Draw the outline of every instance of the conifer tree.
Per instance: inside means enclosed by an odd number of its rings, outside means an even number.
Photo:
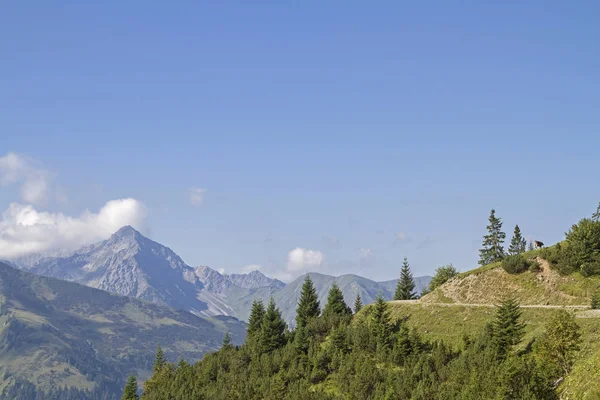
[[[153,369],[155,373],[159,372],[160,371],[166,366],[167,362],[163,351],[160,345],[158,345],[157,351],[156,353],[154,365]]]
[[[496,349],[499,358],[504,359],[513,347],[519,343],[523,338],[525,326],[520,320],[521,316],[521,312],[519,304],[515,298],[507,298],[497,308],[495,317],[492,323],[492,341]]]
[[[523,237],[520,229],[518,225],[515,225],[514,231],[508,251],[508,255],[517,255],[526,252],[526,241]]]
[[[309,275],[307,274],[304,282],[296,311],[296,327],[305,326],[310,319],[318,317],[320,313],[320,307],[316,290]]]
[[[398,334],[398,341],[396,350],[401,358],[404,359],[411,354],[412,350],[412,346],[409,334],[409,330],[406,324],[402,324],[402,325]]]
[[[409,300],[415,298],[415,292],[413,291],[415,287],[415,283],[406,257],[404,259],[400,278],[397,284],[396,290],[394,296],[394,300]]]
[[[137,391],[138,390],[136,377],[134,375],[130,375],[126,384],[121,400],[138,400],[139,398]]]
[[[390,313],[387,302],[385,301],[381,292],[380,292],[377,297],[376,301],[371,310],[371,316],[370,325],[371,333],[376,339],[378,344],[385,345],[389,343],[391,328],[390,320],[391,321]]]
[[[247,330],[247,335],[249,338],[254,337],[255,333],[260,332],[265,313],[265,310],[263,302],[259,300],[254,300],[252,304]]]
[[[344,300],[343,294],[336,282],[334,282],[328,293],[328,299],[326,304],[323,310],[323,315],[348,315],[352,314],[352,310],[347,306]]]
[[[340,325],[332,329],[331,336],[331,343],[335,349],[344,353],[348,352],[349,348],[348,348],[346,332],[344,325],[340,323]]]
[[[485,265],[502,260],[504,256],[504,250],[503,245],[506,235],[502,230],[502,223],[500,218],[496,217],[494,208],[492,209],[489,218],[489,224],[486,228],[489,233],[483,237],[483,246],[480,250],[480,258],[479,265]]]
[[[309,339],[306,326],[300,326],[296,328],[294,336],[294,346],[298,352],[306,354],[309,348]]]
[[[285,344],[285,338],[284,333],[286,328],[286,324],[282,317],[279,309],[277,308],[273,298],[271,298],[267,307],[263,320],[261,331],[261,345],[263,352],[270,352],[281,347]]]
[[[600,221],[600,201],[599,203],[596,211],[592,216],[592,220],[595,221]]]
[[[224,336],[222,342],[222,348],[228,348],[232,347],[231,342],[231,338],[230,333],[231,332],[227,331]]]
[[[354,312],[355,314],[359,312],[362,308],[363,307],[362,300],[360,294],[357,294],[354,304]]]
[[[530,251],[534,250],[534,246],[532,241],[529,241],[527,250]]]

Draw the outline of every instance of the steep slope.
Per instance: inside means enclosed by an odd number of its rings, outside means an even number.
[[[420,301],[427,303],[489,304],[498,304],[503,297],[512,296],[519,300],[522,305],[590,305],[591,295],[600,289],[600,276],[585,278],[578,273],[562,276],[556,271],[551,269],[547,261],[533,254],[541,269],[536,272],[527,271],[520,274],[507,274],[499,264],[494,264],[461,274],[425,296]]]
[[[150,373],[156,348],[160,344],[165,350],[167,357],[173,361],[180,357],[197,361],[205,352],[219,348],[225,332],[231,331],[234,342],[241,343],[245,333],[245,325],[236,319],[227,317],[201,318],[188,313],[56,279],[37,276],[0,263],[0,377],[0,398],[10,398],[10,389],[18,386],[23,394],[28,390],[46,390],[65,386],[90,391],[78,393],[78,399],[94,398],[100,392],[107,392],[117,399],[127,375],[133,372],[142,377]]]
[[[237,300],[249,295],[252,291],[266,288],[270,293],[284,286],[283,282],[269,278],[257,271],[246,274],[224,275],[208,267],[191,268],[169,248],[147,238],[130,226],[125,226],[115,233],[109,239],[83,248],[73,253],[57,252],[45,255],[35,254],[13,260],[10,264],[33,273],[71,281],[125,296],[133,297],[168,306],[189,311],[198,315],[209,316],[221,315],[238,316]],[[245,309],[240,313],[245,316]]]
[[[207,304],[197,299],[197,293],[202,287],[192,268],[188,266],[170,249],[143,236],[129,225],[122,228],[105,241],[85,247],[66,257],[56,257],[40,258],[34,262],[24,263],[17,259],[16,264],[33,273],[72,281],[125,296],[134,297],[157,303],[191,311],[201,315],[208,308]]]
[[[276,289],[280,289],[285,286],[285,283],[276,279],[273,279],[266,276],[259,271],[255,270],[247,274],[233,274],[229,275],[232,284],[246,289],[256,289],[268,287]]]

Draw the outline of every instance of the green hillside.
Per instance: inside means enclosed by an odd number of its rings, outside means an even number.
[[[464,336],[469,335],[482,330],[486,324],[492,320],[496,307],[484,306],[456,305],[452,304],[445,305],[414,302],[392,301],[390,305],[392,318],[396,320],[407,320],[408,325],[417,328],[428,340],[441,340],[456,347],[462,346]],[[582,341],[581,348],[572,370],[560,387],[560,392],[565,398],[576,399],[600,399],[600,341],[600,310],[591,310],[587,307],[570,309],[575,315],[577,323],[581,326],[582,334]],[[544,325],[550,316],[558,310],[554,308],[531,307],[523,307],[523,320],[526,325],[526,333],[521,345],[523,347],[542,334]],[[358,320],[365,317],[359,314]]]
[[[43,399],[41,392],[35,398],[35,391],[56,391],[63,387],[74,388],[68,393],[61,393],[52,398],[69,399],[118,398],[126,377],[132,372],[142,379],[150,374],[155,350],[159,344],[164,348],[168,358],[173,361],[181,357],[191,360],[199,360],[205,352],[218,349],[226,331],[231,331],[235,343],[242,341],[245,334],[245,325],[232,318],[200,318],[189,313],[120,296],[72,283],[30,274],[0,263],[0,398],[12,399],[14,393],[18,393],[18,399]]]
[[[529,258],[538,262],[540,266],[539,271],[528,271],[518,274],[510,274],[503,270],[499,262],[461,274],[422,298],[422,302],[433,303],[451,303],[494,304],[507,296],[514,296],[524,305],[542,305],[546,304],[559,305],[589,305],[592,295],[600,290],[600,276],[583,277],[578,271],[568,275],[562,275],[548,263],[548,261],[539,257],[539,251],[524,254]]]
[[[385,399],[428,400],[531,399],[548,400],[569,399],[600,400],[600,230],[600,214],[593,219],[583,219],[569,230],[565,241],[549,248],[526,251],[526,244],[517,226],[508,251],[504,250],[500,219],[492,211],[481,253],[480,268],[460,274],[451,265],[438,269],[427,294],[420,299],[387,302],[380,296],[375,303],[362,308],[353,315],[344,302],[343,281],[329,290],[326,304],[319,313],[318,301],[323,298],[323,276],[316,275],[301,286],[297,285],[282,301],[285,310],[292,295],[301,298],[296,309],[298,325],[289,332],[283,322],[284,316],[273,301],[266,308],[257,302],[250,316],[246,342],[240,347],[228,346],[195,364],[160,365],[145,387],[144,400],[169,398],[252,399]]]

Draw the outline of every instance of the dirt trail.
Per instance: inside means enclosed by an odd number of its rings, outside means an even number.
[[[454,307],[458,306],[465,307],[496,307],[498,304],[464,303],[442,303],[422,302],[419,300],[394,300],[389,303],[398,304],[416,304],[440,306],[449,307]],[[585,305],[520,305],[520,308],[530,308],[553,309],[559,309],[563,308],[568,309],[589,309],[589,306]]]

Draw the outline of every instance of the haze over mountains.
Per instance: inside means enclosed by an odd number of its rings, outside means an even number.
[[[199,360],[205,352],[218,349],[226,332],[230,332],[234,343],[243,343],[246,326],[237,319],[229,317],[198,317],[187,312],[123,296],[119,296],[71,282],[31,274],[0,263],[0,373],[2,377],[0,384],[0,398],[15,399],[118,399],[127,376],[132,373],[144,377],[150,375],[157,344],[162,345],[170,362],[182,357],[189,360]]]
[[[288,323],[293,321],[297,302],[304,277],[300,277],[288,284],[268,277],[256,270],[246,274],[235,274],[227,275],[205,266],[194,268],[188,265],[169,248],[147,238],[130,226],[125,226],[104,241],[84,247],[70,254],[34,255],[11,260],[12,265],[36,274],[75,282],[121,295],[137,298],[189,311],[200,316],[227,315],[247,321],[252,301],[257,298],[266,301],[270,296],[274,297]],[[337,281],[343,292],[347,303],[351,305],[358,293],[365,304],[372,302],[381,290],[386,299],[391,299],[397,281],[376,282],[356,275],[344,275],[336,277],[315,273],[310,273],[319,295],[321,303],[324,304],[327,293],[333,282]],[[429,283],[430,277],[415,278],[418,293]]]

